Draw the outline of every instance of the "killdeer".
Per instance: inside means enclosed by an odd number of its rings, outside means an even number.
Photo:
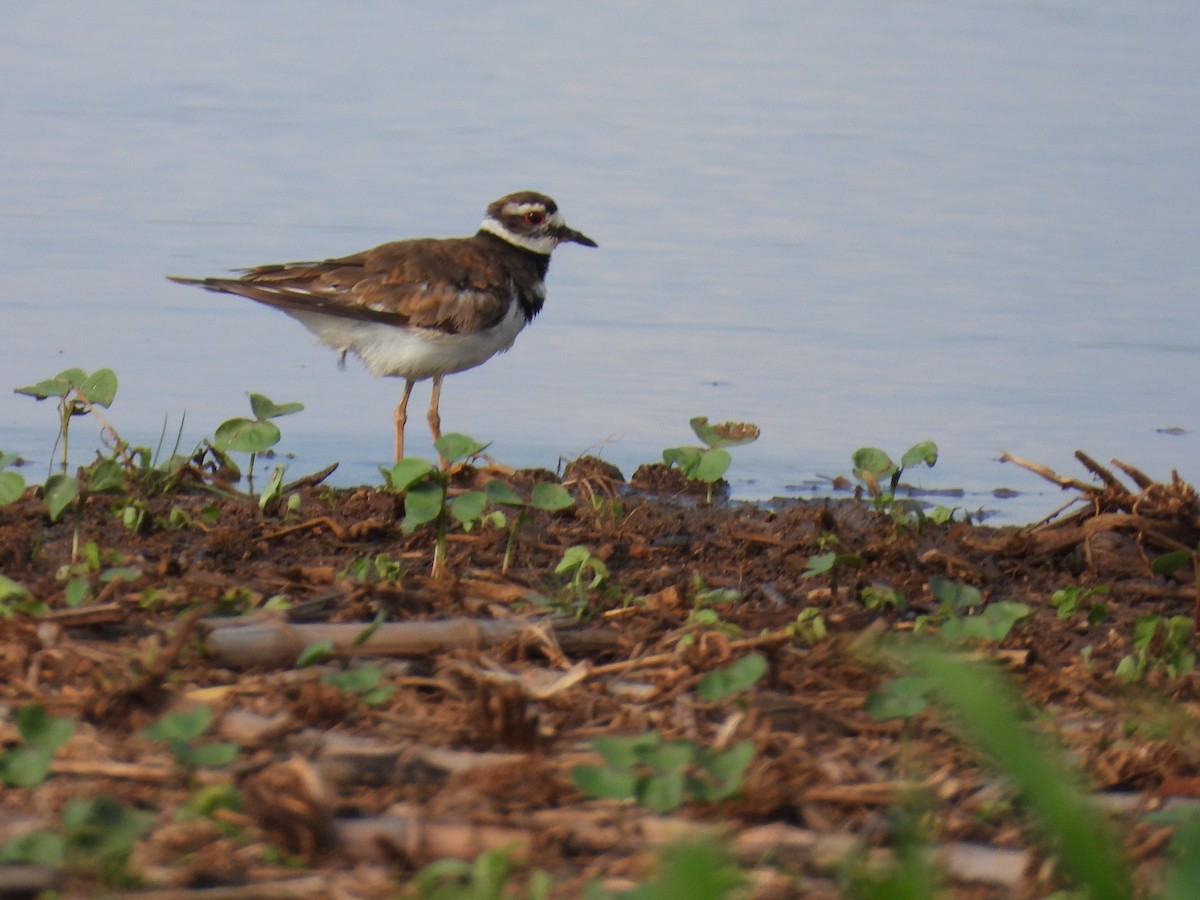
[[[554,201],[544,194],[524,190],[491,202],[479,230],[472,237],[453,239],[414,239],[388,243],[353,255],[321,261],[264,265],[248,269],[238,278],[191,278],[167,276],[173,281],[248,298],[276,308],[299,320],[326,345],[358,356],[372,375],[405,378],[405,387],[394,415],[396,460],[403,458],[407,403],[415,382],[433,378],[427,418],[435,440],[441,436],[439,406],[443,376],[473,368],[512,346],[519,332],[542,310],[551,252],[561,243],[572,242],[595,248],[596,242],[567,226]]]

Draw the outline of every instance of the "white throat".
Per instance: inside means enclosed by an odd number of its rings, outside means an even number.
[[[511,244],[541,255],[550,255],[559,243],[558,239],[552,235],[546,235],[539,237],[533,237],[515,234],[505,227],[503,223],[489,216],[480,224],[480,230],[490,233]]]

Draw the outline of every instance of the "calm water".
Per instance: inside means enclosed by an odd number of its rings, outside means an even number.
[[[345,370],[294,321],[254,304],[168,284],[163,273],[206,275],[242,265],[343,254],[401,236],[470,234],[495,196],[528,186],[554,194],[570,223],[598,240],[598,251],[566,246],[554,258],[547,309],[509,354],[446,381],[443,424],[494,441],[493,454],[510,464],[554,466],[560,458],[596,450],[626,471],[691,438],[689,416],[756,421],[763,439],[735,452],[734,491],[745,498],[805,492],[818,475],[848,474],[850,452],[867,443],[899,452],[923,437],[940,443],[939,466],[914,478],[929,487],[966,489],[963,506],[997,508],[1008,522],[1035,519],[1062,499],[1033,475],[995,461],[1003,449],[1075,474],[1074,448],[1197,480],[1200,286],[1200,9],[1193,1],[752,3],[701,9],[694,4],[399,4],[235,3],[130,3],[14,5],[0,44],[0,446],[46,464],[54,429],[53,409],[7,391],[70,366],[115,368],[122,385],[110,419],[135,443],[154,442],[166,415],[191,443],[246,408],[246,389],[308,406],[282,424],[294,476],[340,459],[340,483],[375,482],[391,451],[390,414],[402,384],[370,379],[354,361]],[[409,423],[412,452],[431,452],[420,413]],[[988,492],[1003,485],[1032,493],[997,502]]]

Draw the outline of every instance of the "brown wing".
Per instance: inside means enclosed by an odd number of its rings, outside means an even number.
[[[482,252],[475,239],[427,240],[396,241],[350,256],[322,261],[266,265],[249,269],[239,278],[186,279],[172,276],[172,280],[202,286],[210,290],[238,295],[281,309],[324,313],[328,315],[405,326],[416,326],[456,333],[478,331],[496,324],[504,317],[513,289],[511,281],[494,257]]]

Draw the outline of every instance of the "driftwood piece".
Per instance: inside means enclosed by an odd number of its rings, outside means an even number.
[[[331,641],[334,654],[344,656],[425,656],[460,649],[476,649],[503,644],[525,633],[540,633],[562,645],[563,649],[574,649],[569,628],[561,629],[553,619],[473,619],[465,618],[381,624],[364,640],[360,639],[370,626],[359,624],[292,624],[280,617],[261,616],[232,621],[224,619],[208,621],[213,628],[206,641],[206,647],[222,664],[237,668],[258,666],[275,667],[291,665],[304,648],[321,641]],[[616,646],[615,634],[604,635],[593,629],[591,634],[579,633],[586,646],[612,648]]]

